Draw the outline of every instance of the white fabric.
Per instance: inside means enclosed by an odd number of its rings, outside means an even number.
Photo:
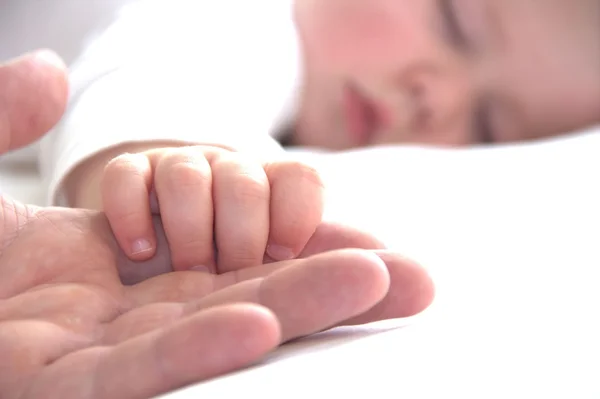
[[[48,203],[66,205],[61,190],[61,182],[77,164],[103,150],[127,142],[166,140],[195,143],[219,142],[242,150],[281,151],[280,146],[268,134],[275,134],[291,112],[299,78],[299,51],[292,15],[291,0],[269,1],[222,0],[218,2],[207,0],[120,0],[100,1],[82,2],[78,0],[50,0],[40,10],[36,0],[10,0],[0,18],[0,37],[12,38],[8,46],[1,41],[0,61],[41,46],[56,49],[71,65],[72,94],[68,111],[60,124],[41,143],[40,168]],[[22,162],[26,158],[32,164],[37,146],[10,156]],[[24,22],[37,28],[30,32],[18,27]]]
[[[74,0],[2,0],[0,7],[0,63],[30,51],[41,48],[51,48],[61,55],[69,66],[78,58],[83,50],[113,22],[120,8],[138,0],[88,0],[84,1]],[[18,198],[25,198],[36,204],[45,203],[47,185],[41,180],[38,170],[37,161],[39,150],[39,142],[29,147],[0,157],[0,189]]]
[[[339,329],[282,348],[261,365],[168,395],[170,399],[205,397],[318,398],[330,397],[503,399],[560,398],[600,398],[600,186],[600,131],[592,134],[535,144],[457,151],[396,148],[360,151],[354,154],[316,156],[314,160],[324,174],[328,187],[327,218],[358,225],[382,237],[390,246],[429,267],[437,283],[437,298],[431,309],[413,320],[414,324],[401,328],[408,321],[400,320],[349,329]]]
[[[600,138],[599,133],[538,144],[480,150],[448,151],[407,148],[368,150],[353,154],[316,156],[313,160],[321,170],[329,187],[327,217],[363,227],[383,238],[392,247],[430,267],[438,285],[438,297],[433,307],[407,328],[395,328],[407,321],[396,321],[359,328],[338,330],[284,347],[262,365],[175,393],[171,398],[249,396],[265,398],[347,396],[422,398],[600,398],[600,250],[600,195],[598,188],[600,165]],[[66,172],[84,157],[118,141],[166,137],[189,141],[197,131],[217,134],[268,131],[281,104],[262,101],[289,97],[295,63],[296,48],[285,46],[287,36],[276,34],[264,17],[254,19],[257,3],[288,11],[283,1],[239,1],[228,11],[234,0],[208,1],[171,1],[168,12],[158,1],[140,0],[128,14],[119,14],[127,0],[3,0],[0,16],[0,60],[40,46],[56,48],[70,63],[95,36],[99,39],[72,71],[76,90],[70,113],[49,140],[43,163],[53,199]],[[0,159],[0,186],[19,199],[39,204],[45,193],[24,152]],[[244,36],[265,40],[272,53],[284,54],[267,73],[257,65],[268,49],[249,48],[241,55],[225,54],[216,41],[232,43]],[[249,104],[238,118],[206,110],[206,104]],[[224,4],[226,26],[215,14],[186,13],[184,7]],[[223,61],[207,69],[201,44],[221,55]],[[256,83],[257,95],[248,97],[235,84]],[[244,72],[226,83],[213,77],[224,71]],[[169,42],[166,37],[180,16],[184,17],[176,28],[180,42]],[[210,38],[197,34],[201,26],[213,27]],[[30,26],[45,26],[42,34],[27,33]],[[182,53],[197,44],[198,53]],[[86,14],[98,24],[84,24]],[[201,65],[205,75],[192,74]],[[175,65],[180,65],[175,73],[165,73]],[[120,97],[109,90],[119,88]],[[119,28],[124,38],[116,40]],[[56,32],[71,32],[59,38]]]
[[[202,142],[226,144],[246,151],[255,149],[280,151],[280,147],[268,134],[273,128],[296,81],[298,59],[290,2],[251,2],[236,0],[208,1],[166,0],[143,0],[122,11],[114,24],[92,45],[73,69],[72,78],[74,92],[69,110],[58,127],[43,143],[42,170],[49,182],[49,202],[66,204],[60,196],[60,182],[78,163],[99,151],[121,143],[170,139],[177,141],[195,143]]]

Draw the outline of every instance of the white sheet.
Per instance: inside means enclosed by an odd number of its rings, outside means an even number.
[[[199,397],[325,397],[330,395],[392,398],[600,398],[600,189],[600,132],[541,144],[482,150],[448,151],[411,148],[367,150],[355,154],[308,157],[320,167],[329,186],[327,218],[354,224],[374,232],[396,249],[428,266],[436,279],[439,294],[432,308],[405,327],[406,319],[332,331],[284,347],[258,366],[168,395],[172,399]],[[0,160],[0,188],[20,199],[35,203],[44,199],[31,165],[21,165],[11,157]]]
[[[418,398],[600,398],[600,189],[600,133],[532,145],[452,152],[416,149],[393,149],[317,159],[329,184],[328,217],[360,225],[383,237],[390,245],[428,266],[437,280],[438,296],[432,308],[407,327],[399,328],[407,321],[393,321],[359,328],[341,329],[283,347],[261,365],[168,395],[172,399],[199,397],[323,398],[333,394],[337,397]],[[387,165],[389,171],[373,175],[370,171]]]

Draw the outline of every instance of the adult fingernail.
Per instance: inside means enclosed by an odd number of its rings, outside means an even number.
[[[191,268],[190,267],[190,271],[195,271],[199,272],[210,273],[210,269],[207,266],[201,265],[197,266],[195,266]]]
[[[279,261],[288,260],[295,258],[294,252],[289,248],[272,244],[267,245],[267,255],[274,259]]]
[[[151,244],[148,240],[144,239],[140,239],[135,241],[134,241],[131,248],[131,253],[134,255],[149,251],[153,248]]]

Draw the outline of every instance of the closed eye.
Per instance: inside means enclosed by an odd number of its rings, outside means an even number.
[[[445,34],[448,40],[456,47],[463,50],[469,48],[469,42],[464,30],[457,16],[454,0],[438,0],[439,9],[442,16],[443,23]]]
[[[476,107],[473,118],[473,131],[475,142],[483,144],[493,144],[496,140],[495,133],[491,121],[491,111],[490,102],[486,100],[481,100]]]

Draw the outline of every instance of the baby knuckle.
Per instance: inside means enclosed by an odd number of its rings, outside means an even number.
[[[180,159],[170,163],[166,169],[164,175],[166,180],[173,189],[176,189],[184,187],[194,187],[205,184],[210,183],[211,179],[210,170],[196,160],[187,158],[185,159]]]
[[[284,174],[291,178],[296,179],[302,181],[306,181],[312,184],[321,188],[325,186],[318,170],[317,169],[307,164],[297,161],[288,161],[283,166]]]
[[[237,200],[244,201],[255,200],[264,201],[269,199],[270,192],[268,183],[264,177],[253,173],[246,172],[236,175],[235,184],[231,184],[231,193]]]
[[[140,165],[140,157],[143,157],[143,155],[137,154],[122,154],[109,161],[105,168],[105,174],[110,174],[114,173],[123,174],[131,174],[129,173],[137,174],[139,173]]]
[[[107,216],[112,223],[120,223],[121,226],[138,226],[141,218],[145,216],[138,208],[119,206],[107,206],[105,210]]]

